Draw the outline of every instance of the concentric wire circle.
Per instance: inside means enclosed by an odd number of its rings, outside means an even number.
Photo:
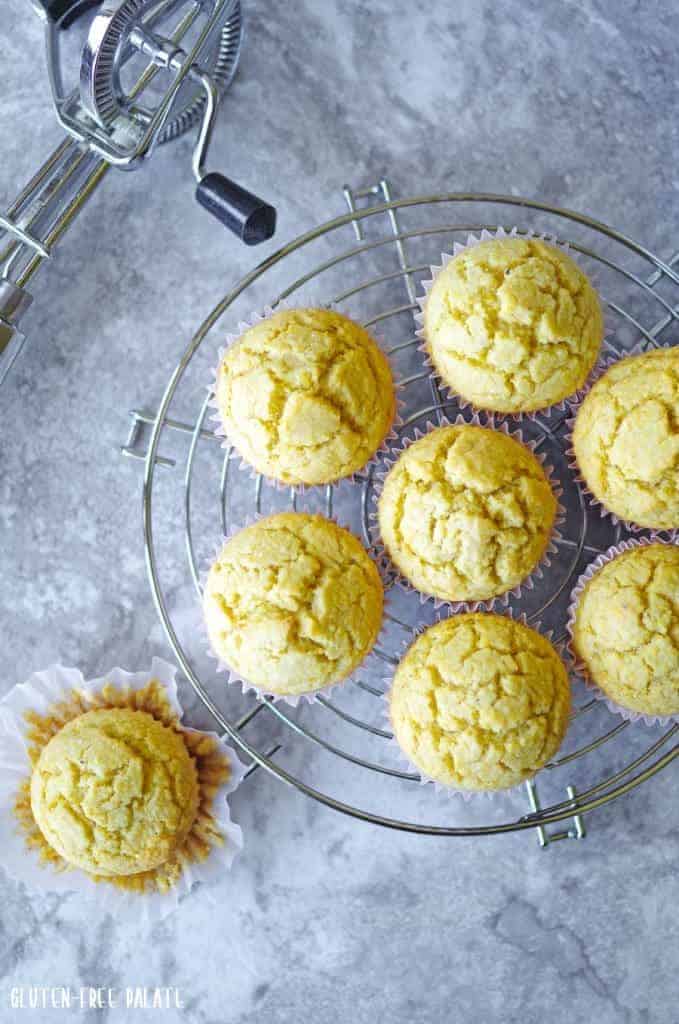
[[[538,775],[539,787],[552,791],[544,809],[522,814],[517,792],[492,801],[443,800],[400,762],[383,715],[385,682],[417,627],[433,618],[434,610],[412,594],[391,593],[384,633],[364,674],[332,695],[300,707],[256,701],[217,676],[200,643],[200,575],[220,535],[253,515],[296,507],[340,515],[373,546],[370,513],[374,497],[374,468],[365,471],[354,484],[279,492],[259,476],[234,489],[238,461],[231,449],[221,450],[209,425],[207,397],[197,400],[224,336],[248,313],[281,300],[330,304],[359,320],[380,336],[392,362],[404,402],[402,435],[461,412],[455,398],[442,390],[422,363],[412,321],[418,285],[442,251],[485,227],[545,232],[570,245],[597,284],[608,308],[610,346],[621,354],[641,341],[647,347],[667,344],[666,329],[676,321],[679,278],[675,270],[629,238],[584,215],[516,197],[453,193],[392,201],[338,217],[293,240],[258,266],[228,293],[199,328],[169,380],[154,423],[146,461],[143,501],[146,559],[153,597],[164,629],[184,672],[212,718],[255,762],[311,798],[353,817],[404,831],[452,836],[493,834],[547,825],[594,809],[631,790],[669,764],[678,755],[677,726],[653,730],[613,717],[601,702],[590,699],[582,686],[564,751]],[[569,471],[565,455],[565,408],[520,422],[522,435],[546,455],[563,490],[564,522],[551,567],[510,605],[562,641],[568,597],[579,573],[598,552],[623,538],[624,530],[589,505]],[[180,449],[185,471],[160,472],[160,443]],[[191,421],[189,446],[177,439],[177,420]],[[273,737],[283,745],[275,760],[267,754]],[[357,224],[366,232],[358,243],[350,237]]]

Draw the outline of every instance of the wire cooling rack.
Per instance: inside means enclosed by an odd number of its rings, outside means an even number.
[[[678,754],[677,727],[632,726],[589,697],[581,681],[574,678],[575,709],[566,742],[558,757],[522,788],[490,799],[440,794],[402,766],[385,723],[383,697],[389,677],[417,627],[435,620],[434,606],[395,586],[389,589],[385,630],[375,651],[355,680],[309,704],[291,705],[254,698],[215,673],[215,664],[206,654],[200,609],[201,575],[223,534],[259,513],[296,509],[335,515],[373,547],[374,470],[334,487],[277,490],[260,477],[244,475],[235,451],[221,448],[209,422],[206,390],[224,336],[249,314],[284,300],[331,305],[363,323],[379,337],[388,354],[404,400],[402,439],[461,410],[424,366],[414,331],[419,283],[452,245],[485,228],[544,233],[569,246],[599,288],[606,308],[610,349],[620,355],[640,344],[645,349],[671,344],[670,331],[679,318],[679,252],[665,262],[626,236],[582,214],[511,196],[453,193],[394,200],[386,179],[366,188],[343,190],[348,212],[295,239],[255,268],[220,302],[198,330],[172,375],[156,413],[135,410],[124,455],[144,460],[143,525],[148,573],[155,604],[168,640],[197,695],[195,714],[208,713],[253,761],[309,797],[355,818],[408,832],[454,836],[487,835],[535,828],[540,844],[585,836],[582,816],[635,788],[671,763]],[[588,501],[573,478],[565,456],[566,409],[556,409],[520,424],[524,439],[545,455],[560,485],[565,516],[553,561],[533,587],[510,601],[510,609],[564,642],[567,601],[577,576],[599,553],[629,534]]]

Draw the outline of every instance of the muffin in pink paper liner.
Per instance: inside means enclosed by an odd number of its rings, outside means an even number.
[[[409,769],[419,774],[422,782],[433,782],[437,789],[460,794],[466,799],[476,794],[491,795],[514,788],[536,774],[558,751],[567,730],[571,710],[570,687],[566,668],[550,640],[520,619],[489,612],[455,614],[417,632],[396,670],[386,697],[393,737]]]
[[[569,652],[575,671],[582,675],[596,698],[605,701],[610,710],[632,721],[642,720],[647,724],[679,720],[679,545],[650,539],[632,539],[611,547],[592,562],[578,580],[573,592],[568,614]]]
[[[577,478],[594,504],[600,507],[602,515],[609,515],[634,533],[643,528],[673,538],[679,533],[679,348],[661,348],[646,352],[638,347],[623,359],[608,358],[599,366],[587,391],[573,407],[573,415],[569,422],[569,460]]]
[[[511,416],[532,415],[562,403],[582,388],[597,360],[604,337],[604,315],[595,287],[571,257],[569,247],[545,236],[521,233],[515,227],[508,233],[503,228],[494,233],[484,230],[479,237],[470,234],[465,245],[456,243],[452,254],[443,254],[441,265],[431,267],[431,278],[423,282],[424,294],[418,300],[420,307],[418,336],[422,339],[422,348],[437,376],[461,405]]]
[[[372,651],[383,625],[384,592],[379,570],[359,540],[349,531],[325,516],[296,512],[285,512],[259,518],[228,536],[203,581],[203,611],[211,652],[232,680],[256,691],[260,697],[280,698],[295,704],[301,699],[309,700],[348,680]]]
[[[385,469],[379,476],[375,496],[377,508],[373,521],[379,533],[379,544],[386,560],[395,566],[400,586],[418,591],[422,599],[448,603],[456,610],[475,610],[520,595],[522,587],[530,589],[545,567],[560,535],[554,530],[564,513],[557,501],[561,491],[553,480],[553,471],[534,450],[535,445],[525,444],[520,430],[510,430],[506,421],[496,430],[492,418],[481,419],[477,413],[469,423],[461,414],[454,422],[443,419],[440,426],[427,425],[426,431],[404,441],[402,447],[393,451]]]
[[[239,324],[239,335],[229,336],[226,347],[220,350],[210,404],[216,409],[217,434],[226,438],[225,446],[234,446],[244,465],[280,486],[316,486],[352,477],[375,460],[393,435],[398,416],[397,392],[388,359],[373,336],[353,320],[329,308],[294,308],[284,305]]]
[[[242,846],[242,831],[230,818],[227,796],[239,786],[245,770],[232,749],[213,733],[191,730],[181,723],[183,711],[178,701],[174,667],[156,658],[149,672],[129,673],[116,668],[97,680],[85,681],[80,671],[55,665],[13,688],[0,704],[0,811],[4,841],[3,864],[9,874],[32,889],[74,893],[125,920],[158,920],[172,911],[197,880],[213,880],[228,870]],[[168,785],[170,767],[175,782]]]

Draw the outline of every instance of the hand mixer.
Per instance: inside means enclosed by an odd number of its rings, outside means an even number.
[[[128,170],[138,168],[151,156],[157,144],[165,143],[198,126],[192,161],[197,201],[249,246],[270,238],[275,231],[276,209],[224,175],[206,170],[206,161],[219,101],[235,75],[242,43],[242,21],[240,0],[32,0],[32,5],[44,22],[49,80],[58,120],[67,134],[0,219],[0,384],[25,342],[18,324],[32,300],[26,287],[111,167]]]

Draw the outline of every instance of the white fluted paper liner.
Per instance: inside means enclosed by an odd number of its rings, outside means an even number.
[[[310,308],[308,304],[294,303],[290,300],[283,300],[275,307],[265,306],[261,312],[252,312],[243,320],[239,321],[236,332],[226,334],[225,345],[219,347],[217,364],[212,368],[212,382],[208,387],[209,397],[208,406],[215,411],[210,419],[215,425],[213,429],[214,434],[221,439],[221,447],[226,450],[232,449],[236,456],[235,461],[239,469],[253,479],[260,476],[276,490],[289,490],[293,488],[299,493],[304,493],[316,487],[325,487],[338,484],[342,481],[355,482],[372,468],[377,466],[388,450],[390,443],[397,439],[397,432],[402,423],[401,410],[404,404],[400,395],[404,387],[397,381],[381,336],[377,333],[370,332],[371,336],[378,346],[390,365],[394,394],[394,417],[382,441],[372,456],[358,469],[351,473],[320,484],[291,484],[258,472],[240,453],[224,427],[216,398],[216,386],[219,368],[226,353],[234,343],[238,341],[247,330],[277,313],[286,310]],[[336,312],[333,307],[320,303],[314,308],[321,308]]]
[[[472,790],[444,785],[426,774],[408,758],[395,737],[390,715],[390,693],[394,676],[382,677],[385,690],[382,699],[383,704],[382,713],[384,722],[392,735],[387,741],[389,747],[395,754],[401,769],[417,776],[420,785],[431,785],[436,793],[459,798],[466,802],[476,799],[491,801],[501,797],[521,794],[525,781],[536,778],[540,771],[521,783],[506,788],[493,790]],[[434,625],[452,616],[447,612],[439,612],[432,624],[422,624],[415,629],[410,639],[402,642],[403,656],[416,640],[416,639]],[[507,616],[540,633],[550,641],[558,652],[561,653],[558,645],[554,644],[551,631],[543,631],[541,623],[529,624],[525,614],[513,615],[511,610],[507,610]]]
[[[375,484],[373,495],[374,508],[369,514],[374,546],[382,566],[382,574],[386,585],[397,584],[404,592],[417,594],[422,605],[431,602],[436,609],[446,606],[452,613],[495,610],[507,607],[511,598],[519,599],[524,592],[534,589],[536,582],[543,578],[545,570],[551,566],[551,556],[558,552],[557,544],[563,538],[560,529],[566,519],[566,510],[559,501],[563,492],[552,466],[546,462],[546,454],[536,451],[537,441],[526,441],[520,428],[516,425],[510,429],[507,417],[497,423],[493,414],[474,411],[468,419],[460,413],[452,420],[442,415],[438,424],[427,421],[424,431],[415,428],[412,438],[404,438],[399,446],[391,449],[383,461],[384,465],[375,475]],[[392,561],[381,537],[379,527],[378,506],[385,481],[392,467],[407,448],[432,431],[444,427],[461,425],[476,426],[498,430],[527,447],[540,463],[557,501],[557,511],[549,540],[541,559],[530,574],[514,587],[495,597],[479,601],[452,602],[419,591],[398,569]]]
[[[56,665],[34,674],[24,683],[16,685],[0,702],[0,831],[3,837],[2,865],[10,876],[26,885],[29,890],[70,893],[96,903],[100,914],[110,913],[123,923],[156,922],[171,913],[197,881],[209,882],[222,876],[229,868],[243,845],[241,827],[231,820],[227,798],[240,784],[246,770],[231,747],[213,732],[201,733],[216,740],[231,765],[230,778],[218,788],[213,799],[211,815],[224,838],[224,846],[213,846],[206,860],[186,865],[176,885],[166,892],[130,892],[104,882],[96,882],[78,868],[62,870],[41,861],[37,850],[29,848],[13,809],[20,787],[31,774],[27,733],[30,728],[24,717],[26,711],[47,715],[54,706],[74,691],[93,696],[99,695],[107,684],[136,693],[154,680],[161,683],[172,710],[181,722],[183,709],[178,698],[174,666],[154,657],[150,671],[131,673],[117,667],[98,679],[86,681],[79,670]]]
[[[217,663],[217,672],[227,674],[227,683],[239,685],[244,695],[251,691],[258,699],[274,702],[283,702],[295,707],[302,703],[313,703],[320,697],[328,697],[333,692],[356,680],[357,674],[372,662],[374,649],[378,646],[383,638],[388,601],[384,592],[384,583],[383,568],[377,558],[371,559],[378,570],[383,587],[383,602],[382,625],[371,650],[367,652],[360,664],[347,676],[313,691],[297,694],[282,694],[264,690],[243,676],[226,663],[217,652],[213,649],[203,617],[202,624],[204,642],[207,655]],[[242,523],[231,525],[227,533],[216,547],[213,561],[218,557],[224,544],[242,530],[270,516],[265,514],[246,517]],[[212,562],[200,574],[199,582],[202,595]],[[333,516],[322,516],[339,527],[354,535],[352,530]],[[370,552],[361,542],[369,558]]]
[[[612,546],[595,558],[579,577],[572,592],[567,615],[567,639],[566,650],[570,664],[569,668],[583,679],[592,697],[604,703],[610,712],[618,715],[630,722],[641,722],[650,726],[675,722],[679,723],[679,714],[669,715],[647,715],[633,711],[613,701],[590,677],[587,667],[575,650],[573,634],[578,603],[587,584],[603,566],[624,552],[658,543],[658,538],[630,538]],[[671,541],[667,546],[673,546]]]
[[[415,297],[420,309],[413,315],[417,325],[415,335],[421,341],[417,349],[422,353],[426,365],[451,400],[455,401],[461,409],[476,409],[472,402],[462,396],[445,382],[438,372],[427,349],[424,327],[424,311],[429,292],[440,272],[447,266],[449,262],[465,250],[488,241],[515,238],[526,240],[533,238],[550,244],[560,249],[577,262],[572,247],[549,234],[523,230],[515,226],[508,231],[501,227],[493,232],[483,229],[479,235],[469,234],[465,243],[454,242],[452,253],[441,253],[441,264],[434,264],[429,267],[431,276],[421,281],[423,294]],[[498,420],[503,419],[517,420],[550,417],[557,412],[563,412],[567,409],[569,401],[578,396],[587,385],[586,382],[582,389],[547,407],[529,412],[504,413],[488,410],[478,410],[490,413]],[[599,297],[604,323],[602,350],[607,344],[607,337],[611,330],[610,319],[607,304],[602,297],[596,281],[596,274],[588,273],[588,279]]]
[[[595,367],[585,387],[567,402],[569,415],[566,420],[565,453],[574,478],[591,506],[598,511],[601,518],[608,518],[614,526],[620,525],[633,534],[643,533],[655,538],[672,542],[679,540],[679,529],[655,529],[641,526],[628,520],[621,519],[604,505],[591,491],[581,471],[574,448],[573,435],[576,419],[584,401],[594,386],[612,366],[625,359],[647,354],[648,350],[644,346],[642,341],[622,354],[615,350],[605,353]]]

